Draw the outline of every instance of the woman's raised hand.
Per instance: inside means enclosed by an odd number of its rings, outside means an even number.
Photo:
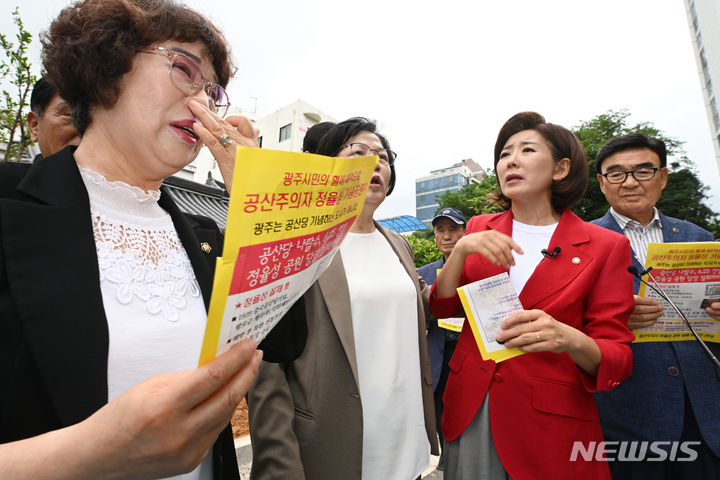
[[[514,263],[513,250],[523,255],[521,247],[509,236],[494,230],[485,231],[466,234],[456,244],[445,265],[438,274],[435,284],[436,293],[439,298],[451,297],[456,295],[456,290],[459,285],[462,270],[467,256],[477,253],[486,257],[490,262],[509,269]]]
[[[247,118],[243,116],[230,116],[223,119],[214,113],[206,106],[194,99],[189,99],[188,103],[190,110],[200,121],[194,124],[193,129],[200,139],[209,149],[218,164],[227,190],[231,191],[232,182],[236,152],[236,146],[258,147],[258,132]]]
[[[471,233],[464,236],[458,241],[453,252],[459,248],[465,258],[469,255],[475,253],[481,254],[494,264],[508,269],[515,264],[512,252],[513,250],[520,254],[524,254],[521,248],[509,235],[493,230],[486,230],[486,231]]]

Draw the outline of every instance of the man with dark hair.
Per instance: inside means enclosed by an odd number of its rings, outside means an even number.
[[[41,152],[40,156],[46,157],[59,151],[67,145],[78,145],[80,140],[78,133],[73,125],[70,106],[58,95],[56,88],[42,76],[35,84],[31,96],[30,104],[31,110],[27,116],[27,120],[32,142],[38,143]]]
[[[454,352],[460,333],[440,327],[434,316],[427,323],[427,340],[432,368],[436,419],[436,424],[440,426],[443,408],[442,398],[449,374],[448,363]],[[437,211],[432,221],[437,249],[444,255],[440,259],[420,267],[418,273],[428,285],[432,285],[436,279],[437,271],[442,268],[457,242],[465,233],[466,220],[462,212],[454,208],[442,208]],[[444,439],[440,428],[438,429],[441,445],[444,448]],[[442,456],[437,469],[443,470]]]
[[[303,140],[303,152],[308,153],[316,153],[321,139],[325,134],[335,126],[335,122],[320,122],[309,128],[306,133]]]
[[[676,451],[671,442],[698,442],[690,446],[699,455],[695,462],[679,462],[670,460],[633,462],[614,461],[609,464],[613,479],[650,478],[720,478],[720,377],[696,341],[654,342],[633,343],[633,374],[611,392],[596,393],[596,401],[606,441],[661,441],[665,450]],[[628,236],[634,257],[627,260],[641,271],[646,260],[648,243],[712,241],[711,233],[689,222],[663,215],[655,206],[667,182],[666,149],[662,140],[632,133],[612,140],[601,148],[596,157],[596,170],[601,189],[611,207],[603,217],[591,222]],[[637,296],[641,281],[634,279],[636,307],[628,322],[628,328],[634,329],[652,326],[663,313],[663,308],[654,300]],[[706,310],[714,319],[720,319],[720,302],[716,302]],[[720,345],[713,342],[710,346],[716,356],[720,354]],[[658,457],[650,452],[646,457]]]

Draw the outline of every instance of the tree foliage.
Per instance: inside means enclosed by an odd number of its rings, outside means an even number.
[[[714,230],[716,237],[720,232],[717,216],[705,203],[708,189],[698,177],[693,163],[687,157],[683,148],[684,142],[666,135],[649,122],[643,122],[632,125],[627,124],[630,113],[626,110],[606,112],[582,123],[573,130],[583,144],[588,154],[589,166],[588,190],[582,200],[573,207],[573,211],[586,221],[592,220],[603,216],[609,207],[600,189],[595,172],[595,158],[602,145],[613,138],[632,133],[641,133],[664,140],[667,148],[669,173],[667,185],[657,206],[664,214],[689,221],[709,230]]]
[[[668,182],[658,203],[657,207],[666,215],[686,220],[712,232],[715,238],[720,237],[720,223],[718,223],[717,213],[713,211],[704,203],[707,198],[708,187],[702,183],[692,165],[673,170],[668,176]]]
[[[437,248],[434,239],[434,235],[430,240],[414,234],[406,237],[412,248],[414,253],[415,266],[419,268],[422,266],[440,259],[442,257],[442,253]]]
[[[474,183],[454,192],[449,191],[442,194],[438,199],[439,208],[444,208],[451,207],[462,211],[467,220],[476,215],[500,212],[502,209],[491,200],[488,195],[499,191],[495,175],[491,174],[486,176],[480,183]]]
[[[29,105],[28,98],[36,79],[31,72],[31,64],[27,55],[27,50],[32,40],[32,35],[25,29],[17,7],[12,14],[14,22],[18,30],[15,44],[10,40],[7,35],[0,33],[0,42],[4,55],[0,64],[0,77],[3,87],[0,109],[0,141],[6,145],[4,161],[19,161],[27,147],[31,143],[26,121],[24,110]]]

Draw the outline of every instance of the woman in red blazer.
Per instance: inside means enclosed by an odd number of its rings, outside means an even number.
[[[507,271],[524,308],[505,319],[497,339],[509,348],[516,347],[527,353],[498,363],[483,360],[469,325],[465,324],[450,366],[451,371],[444,396],[443,432],[448,442],[443,450],[446,480],[511,477],[516,480],[543,478],[610,478],[606,461],[586,461],[581,454],[571,461],[573,446],[586,450],[603,439],[592,392],[610,390],[631,374],[632,354],[628,344],[635,338],[625,325],[633,308],[632,279],[625,269],[630,263],[630,244],[625,237],[584,222],[566,208],[581,198],[587,186],[587,157],[579,140],[568,129],[548,123],[537,113],[527,112],[514,115],[501,129],[495,147],[495,171],[501,191],[498,200],[512,209],[502,214],[476,216],[469,221],[466,235],[459,241],[436,280],[430,299],[432,311],[439,318],[455,316],[462,309],[455,288]]]

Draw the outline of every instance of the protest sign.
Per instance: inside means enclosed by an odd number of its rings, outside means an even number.
[[[250,337],[259,343],[290,308],[324,271],[362,209],[377,157],[347,158],[334,158],[317,155],[252,148],[238,147],[223,256],[218,259],[206,330],[200,360],[200,366],[227,350],[241,339]]]

